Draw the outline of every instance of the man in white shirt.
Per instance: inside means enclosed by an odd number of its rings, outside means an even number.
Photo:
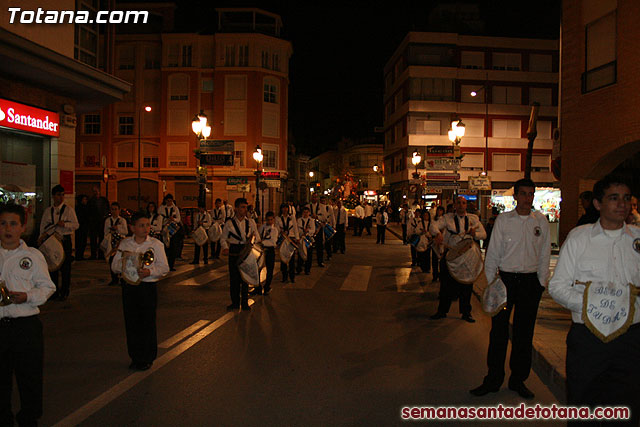
[[[402,229],[402,236],[403,244],[406,245],[408,244],[407,239],[408,233],[407,235],[407,230],[408,224],[411,219],[411,213],[408,208],[408,204],[403,202],[402,208],[400,212],[400,222]]]
[[[288,214],[289,210],[289,206],[284,202],[280,207],[280,215],[275,218],[275,224],[279,231],[286,239],[280,244],[285,246],[285,240],[287,244],[297,246],[299,238],[298,228],[296,219]],[[294,252],[288,261],[282,261],[282,246],[281,247],[281,261],[280,268],[282,275],[282,283],[286,283],[288,278],[291,283],[295,283],[295,278],[296,266],[295,268],[296,256]]]
[[[342,204],[342,200],[337,200],[336,219],[336,233],[334,237],[333,252],[336,253],[339,251],[343,254],[345,253],[346,245],[345,239],[346,231],[348,224],[348,214],[346,208]]]
[[[624,224],[630,210],[631,191],[629,186],[623,178],[610,175],[594,184],[594,205],[601,215],[596,224],[586,224],[573,229],[563,244],[554,274],[549,283],[549,292],[555,301],[571,311],[572,324],[567,337],[566,371],[567,375],[567,404],[574,406],[628,406],[631,410],[631,418],[625,425],[637,426],[640,419],[640,313],[640,298],[619,299],[620,295],[635,293],[640,283],[640,228]],[[598,336],[597,321],[591,321],[597,315],[597,319],[607,317],[620,325],[610,337]],[[607,299],[597,295],[604,288]],[[583,312],[583,307],[589,307],[587,312]]]
[[[230,218],[234,217],[235,214],[234,209],[227,201],[228,200],[224,200],[224,206],[225,214],[226,218]]]
[[[302,210],[302,216],[297,220],[298,228],[301,238],[305,237],[313,237],[316,232],[316,224],[314,219],[310,215],[310,210],[308,206],[305,206]],[[303,264],[304,266],[305,275],[309,275],[312,263],[312,259],[313,251],[311,247],[307,251],[307,259],[303,263],[301,258],[299,258],[297,273],[299,274],[302,270]]]
[[[52,190],[54,204],[44,211],[40,226],[40,236],[38,240],[38,245],[45,241],[51,234],[55,233],[61,237],[65,256],[64,262],[59,270],[62,276],[60,285],[58,271],[50,272],[51,278],[57,289],[52,298],[63,300],[67,298],[70,290],[72,251],[71,235],[79,226],[75,210],[64,202],[65,189],[60,185],[56,185]]]
[[[325,197],[320,198],[320,202],[318,202],[318,196],[314,193],[312,196],[312,202],[309,204],[311,216],[319,222],[316,225],[315,243],[317,255],[317,262],[319,267],[323,267],[323,252],[329,243],[326,238],[324,232],[324,224],[329,224],[330,226],[333,222],[333,212],[331,208],[325,204],[327,198]],[[330,252],[328,258],[330,261]]]
[[[231,304],[227,306],[227,310],[237,310],[240,308],[244,311],[251,311],[250,306],[248,304],[248,284],[242,280],[237,263],[239,254],[245,246],[255,237],[256,242],[260,242],[260,236],[254,221],[246,217],[248,204],[246,198],[237,198],[235,201],[235,216],[227,220],[223,229],[221,238],[222,254],[228,256],[228,262],[230,281],[230,290]]]
[[[226,211],[225,207],[224,207],[220,198],[215,199],[215,205],[211,212],[211,216],[213,223],[216,223],[223,227],[227,220]],[[220,244],[220,240],[211,242],[211,259],[219,259],[220,252],[221,248]]]
[[[212,224],[212,219],[210,215],[203,206],[198,208],[198,212],[194,215],[193,228],[194,231],[198,229],[201,225],[205,231],[208,231]],[[200,251],[201,247],[196,244],[194,252],[194,258],[191,264],[195,265],[199,264],[200,255]],[[208,240],[202,245],[203,253],[203,260],[204,264],[208,264]]]
[[[465,198],[461,196],[457,198],[455,206],[455,212],[446,214],[435,224],[438,229],[445,229],[444,240],[445,247],[455,247],[466,235],[470,235],[476,241],[486,238],[486,232],[482,224],[476,215],[467,213],[467,202]],[[441,280],[439,296],[439,304],[437,313],[431,316],[431,319],[438,319],[446,317],[450,307],[451,303],[455,296],[459,296],[459,309],[462,319],[470,323],[476,322],[471,315],[471,305],[470,301],[472,292],[472,284],[464,284],[455,280],[450,274],[445,255],[443,255],[441,261]]]
[[[505,375],[504,365],[509,337],[509,319],[513,309],[514,317],[512,332],[512,349],[510,359],[511,375],[509,381],[509,388],[517,392],[521,397],[530,399],[535,396],[524,384],[531,371],[532,341],[539,302],[548,280],[550,253],[551,249],[549,224],[545,216],[539,211],[532,211],[535,188],[535,184],[529,179],[521,179],[514,184],[514,197],[517,204],[515,210],[503,213],[497,217],[485,259],[485,274],[489,284],[498,273],[507,289],[507,306],[492,318],[492,326],[487,356],[488,373],[481,385],[470,392],[478,397],[499,390]]]
[[[179,208],[174,203],[174,199],[172,194],[168,194],[164,197],[163,204],[158,209],[159,214],[164,217],[164,227],[167,227],[171,223],[175,223],[179,225],[181,221],[181,216]],[[166,250],[170,271],[175,271],[174,266],[180,244],[179,237],[182,233],[178,230],[170,239],[170,243]]]
[[[360,202],[358,202],[355,208],[355,219],[354,232],[354,236],[361,236],[364,228],[364,224],[365,212]]]
[[[371,230],[373,219],[374,210],[372,205],[367,201],[365,201],[364,210],[364,227],[366,228],[368,235],[371,235]]]
[[[266,212],[265,221],[259,228],[259,232],[265,255],[265,266],[267,270],[266,278],[264,286],[260,285],[256,286],[253,291],[250,292],[250,295],[269,295],[273,276],[275,261],[275,251],[279,234],[279,230],[275,225],[275,216],[273,211]]]

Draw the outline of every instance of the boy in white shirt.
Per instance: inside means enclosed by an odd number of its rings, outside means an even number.
[[[265,264],[267,271],[266,281],[263,289],[262,285],[257,286],[249,295],[268,295],[270,291],[272,282],[275,262],[275,249],[279,235],[279,231],[275,224],[275,214],[270,210],[266,215],[265,219],[265,223],[261,224],[258,231],[265,253]]]
[[[128,228],[126,220],[120,216],[120,206],[118,202],[112,202],[110,208],[111,217],[105,219],[103,237],[106,238],[110,234],[112,235],[112,254],[104,254],[109,257],[109,265],[113,260],[115,253],[114,249],[116,248],[113,240],[113,236],[117,234],[123,239],[128,235]],[[111,273],[111,281],[108,286],[115,286],[119,284],[118,277],[112,270]]]

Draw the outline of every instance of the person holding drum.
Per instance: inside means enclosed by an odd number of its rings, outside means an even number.
[[[632,416],[624,425],[639,426],[640,416],[640,299],[636,294],[640,283],[640,229],[624,222],[631,208],[631,195],[630,186],[624,178],[610,175],[595,183],[593,190],[593,202],[600,215],[595,224],[585,224],[572,230],[562,246],[556,268],[548,289],[554,300],[571,311],[572,322],[566,341],[567,404],[574,406],[629,406]]]
[[[491,238],[485,257],[485,272],[487,283],[491,283],[498,274],[507,289],[507,306],[492,318],[492,326],[490,334],[487,360],[488,372],[481,386],[469,391],[474,395],[479,396],[498,391],[503,382],[505,374],[504,366],[509,338],[509,319],[513,309],[512,347],[510,361],[511,374],[508,385],[511,390],[516,391],[522,398],[533,398],[534,394],[523,384],[528,377],[531,369],[532,341],[539,302],[548,280],[551,249],[550,236],[550,229],[547,219],[541,212],[532,210],[535,188],[535,184],[529,179],[520,179],[514,185],[514,197],[517,205],[514,210],[500,214],[496,219]]]
[[[439,280],[439,267],[440,259],[442,255],[443,251],[442,242],[437,242],[433,245],[432,245],[429,251],[430,255],[428,255],[427,259],[431,258],[431,263],[433,275],[432,277],[432,281],[435,282]],[[435,211],[435,215],[433,218],[434,223],[437,226],[440,233],[444,233],[445,229],[443,228],[439,228],[438,225],[441,227],[443,223],[439,221],[445,214],[445,210],[443,206],[437,206]]]
[[[475,278],[472,277],[464,281],[469,283],[462,283],[456,271],[451,272],[447,260],[447,252],[451,251],[455,254],[461,254],[470,249],[468,240],[475,241],[486,238],[486,232],[477,215],[467,213],[467,200],[460,195],[456,200],[454,213],[446,213],[435,225],[440,229],[445,228],[444,240],[445,252],[440,263],[440,281],[439,304],[437,312],[430,319],[438,319],[445,318],[449,310],[452,301],[457,295],[459,299],[459,309],[462,319],[470,323],[476,322],[471,315],[471,298],[473,282],[482,271],[482,258],[479,250],[475,252],[478,259],[469,260],[479,267]],[[462,265],[465,270],[470,266]]]
[[[423,272],[430,273],[429,259],[428,257],[430,248],[434,238],[438,238],[438,240],[442,240],[441,234],[434,222],[431,219],[429,211],[424,209],[420,211],[420,217],[412,219],[408,232],[412,240],[412,252],[415,251],[417,263]]]
[[[345,254],[346,244],[345,239],[346,231],[348,224],[348,214],[346,208],[342,205],[342,200],[338,199],[336,203],[337,208],[336,211],[336,234],[334,238],[333,251],[336,254],[339,250],[341,254]]]
[[[270,292],[274,269],[275,261],[275,251],[279,234],[279,230],[275,225],[275,216],[273,212],[269,210],[266,214],[264,223],[260,225],[259,232],[260,237],[265,253],[265,265],[267,272],[264,287],[261,285],[256,286],[253,291],[250,292],[250,295],[268,295]]]
[[[385,240],[386,228],[389,221],[389,217],[387,212],[384,206],[380,206],[376,215],[376,221],[377,239],[376,244],[380,243],[381,244],[385,244]]]
[[[198,206],[198,212],[195,214],[194,219],[193,227],[194,231],[202,226],[206,233],[212,224],[212,220],[210,215],[203,206]],[[200,252],[201,246],[195,243],[194,260],[190,263],[195,265],[199,264]],[[208,240],[202,245],[203,253],[203,260],[204,264],[208,264]]]
[[[217,224],[223,227],[227,219],[226,210],[222,203],[222,199],[218,198],[215,201],[215,207],[211,210],[210,215],[214,224]],[[211,242],[211,259],[219,259],[221,247],[219,239]]]
[[[328,223],[330,224],[333,217],[331,209],[325,204],[327,198],[323,196],[318,203],[318,196],[314,193],[312,196],[311,202],[309,205],[311,215],[317,222],[316,233],[314,237],[317,257],[317,263],[319,267],[324,267],[323,260],[323,253],[325,246],[324,225]]]
[[[295,283],[295,266],[296,256],[294,252],[291,256],[289,260],[283,259],[283,246],[290,245],[297,246],[299,238],[298,226],[297,225],[296,218],[289,215],[289,204],[283,203],[280,207],[280,215],[275,220],[275,224],[284,239],[281,244],[280,251],[281,260],[280,269],[282,273],[282,283],[286,283],[288,278],[291,283]]]
[[[227,306],[227,310],[237,310],[240,308],[244,311],[249,311],[250,307],[248,304],[248,284],[242,280],[238,266],[238,258],[241,252],[248,243],[255,237],[256,241],[260,243],[260,237],[256,225],[254,221],[246,217],[248,204],[246,198],[237,198],[235,201],[235,216],[227,220],[223,229],[221,238],[222,254],[228,256],[228,260],[230,283],[230,290],[231,304]]]
[[[302,211],[302,216],[297,221],[299,232],[302,238],[313,241],[316,230],[315,220],[310,215],[310,210],[308,206],[305,206]],[[312,263],[312,247],[309,247],[307,253],[307,258],[304,262],[299,254],[297,274],[300,274],[304,264],[304,269],[305,275],[309,275]]]
[[[104,226],[104,239],[111,238],[111,243],[108,250],[112,253],[104,253],[108,258],[109,265],[111,265],[116,252],[115,250],[118,246],[118,242],[126,237],[128,233],[127,221],[120,216],[120,206],[118,202],[111,202],[110,211],[111,216],[105,219]],[[119,280],[118,275],[111,270],[111,282],[107,285],[111,286],[115,286],[119,284]]]
[[[174,230],[174,235],[178,234],[178,229],[180,228],[181,216],[179,209],[174,203],[173,195],[169,193],[165,196],[161,205],[158,210],[159,214],[164,218],[163,223],[163,232],[167,232],[168,226]],[[166,250],[170,271],[175,271],[174,266],[178,248],[179,248],[179,243],[176,235],[176,238],[170,237],[168,243],[165,241]]]
[[[70,292],[72,249],[71,235],[79,226],[75,211],[72,207],[68,206],[64,201],[65,190],[61,185],[57,185],[52,188],[53,205],[48,208],[44,211],[40,226],[40,236],[38,240],[39,246],[53,234],[55,234],[61,238],[64,255],[64,260],[60,269],[62,280],[60,285],[58,270],[50,272],[51,278],[57,289],[51,298],[62,300],[66,299]]]
[[[402,229],[402,236],[403,244],[406,245],[408,244],[407,236],[408,238],[408,225],[412,218],[411,213],[408,208],[408,204],[403,202],[402,208],[400,212],[400,222]]]
[[[133,236],[123,239],[111,264],[112,271],[123,273],[123,258],[132,257],[138,262],[137,269],[133,271],[136,281],[130,281],[129,272],[123,274],[122,298],[128,354],[132,361],[128,368],[141,371],[148,370],[157,356],[156,307],[157,309],[157,282],[170,271],[162,242],[149,236],[150,228],[149,218],[143,213],[135,213],[132,218]]]
[[[42,323],[38,316],[40,312],[39,307],[57,290],[48,272],[47,263],[42,253],[34,248],[28,247],[21,237],[26,229],[26,213],[24,207],[11,203],[0,205],[0,279],[5,282],[1,284],[7,292],[2,298],[0,310],[0,339],[2,346],[0,353],[0,366],[2,397],[0,404],[0,419],[3,425],[13,425],[14,417],[11,409],[12,405],[11,392],[14,374],[18,388],[21,408],[16,417],[19,425],[36,425],[43,412],[43,358],[44,351]]]

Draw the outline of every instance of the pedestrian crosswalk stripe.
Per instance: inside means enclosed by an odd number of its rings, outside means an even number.
[[[403,267],[401,268],[396,268],[395,273],[397,292],[404,293],[402,292],[424,293],[423,285],[427,283],[429,274],[415,271],[410,267]]]
[[[340,290],[345,291],[365,291],[367,290],[370,278],[374,266],[360,265],[353,265],[350,270],[340,289]]]
[[[229,266],[225,265],[218,268],[199,275],[192,278],[186,279],[179,282],[176,284],[183,286],[198,286],[205,285],[224,276],[228,274],[228,267]]]
[[[209,320],[200,320],[177,334],[164,341],[157,346],[160,348],[169,348],[176,344],[208,324],[212,322]]]

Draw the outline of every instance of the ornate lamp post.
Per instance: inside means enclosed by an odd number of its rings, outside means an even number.
[[[256,196],[255,209],[256,213],[260,212],[259,193],[259,181],[261,173],[261,165],[263,160],[263,156],[261,147],[257,144],[256,150],[253,154],[253,158],[256,162],[256,169],[255,173],[256,177]]]
[[[415,171],[413,175],[414,179],[419,179],[420,177],[418,170],[418,166],[422,160],[422,158],[418,151],[414,151],[412,155],[412,163],[415,167]],[[422,193],[421,185],[419,185],[420,192],[416,188],[415,204],[418,204],[419,192]],[[421,193],[420,195],[421,198]]]
[[[207,116],[202,109],[199,114],[196,115],[192,121],[192,129],[199,141],[199,146],[201,141],[209,137],[211,133],[211,128],[207,123]],[[206,208],[206,166],[202,165],[200,160],[198,158],[197,173],[199,189],[198,196],[198,207],[202,207]]]

